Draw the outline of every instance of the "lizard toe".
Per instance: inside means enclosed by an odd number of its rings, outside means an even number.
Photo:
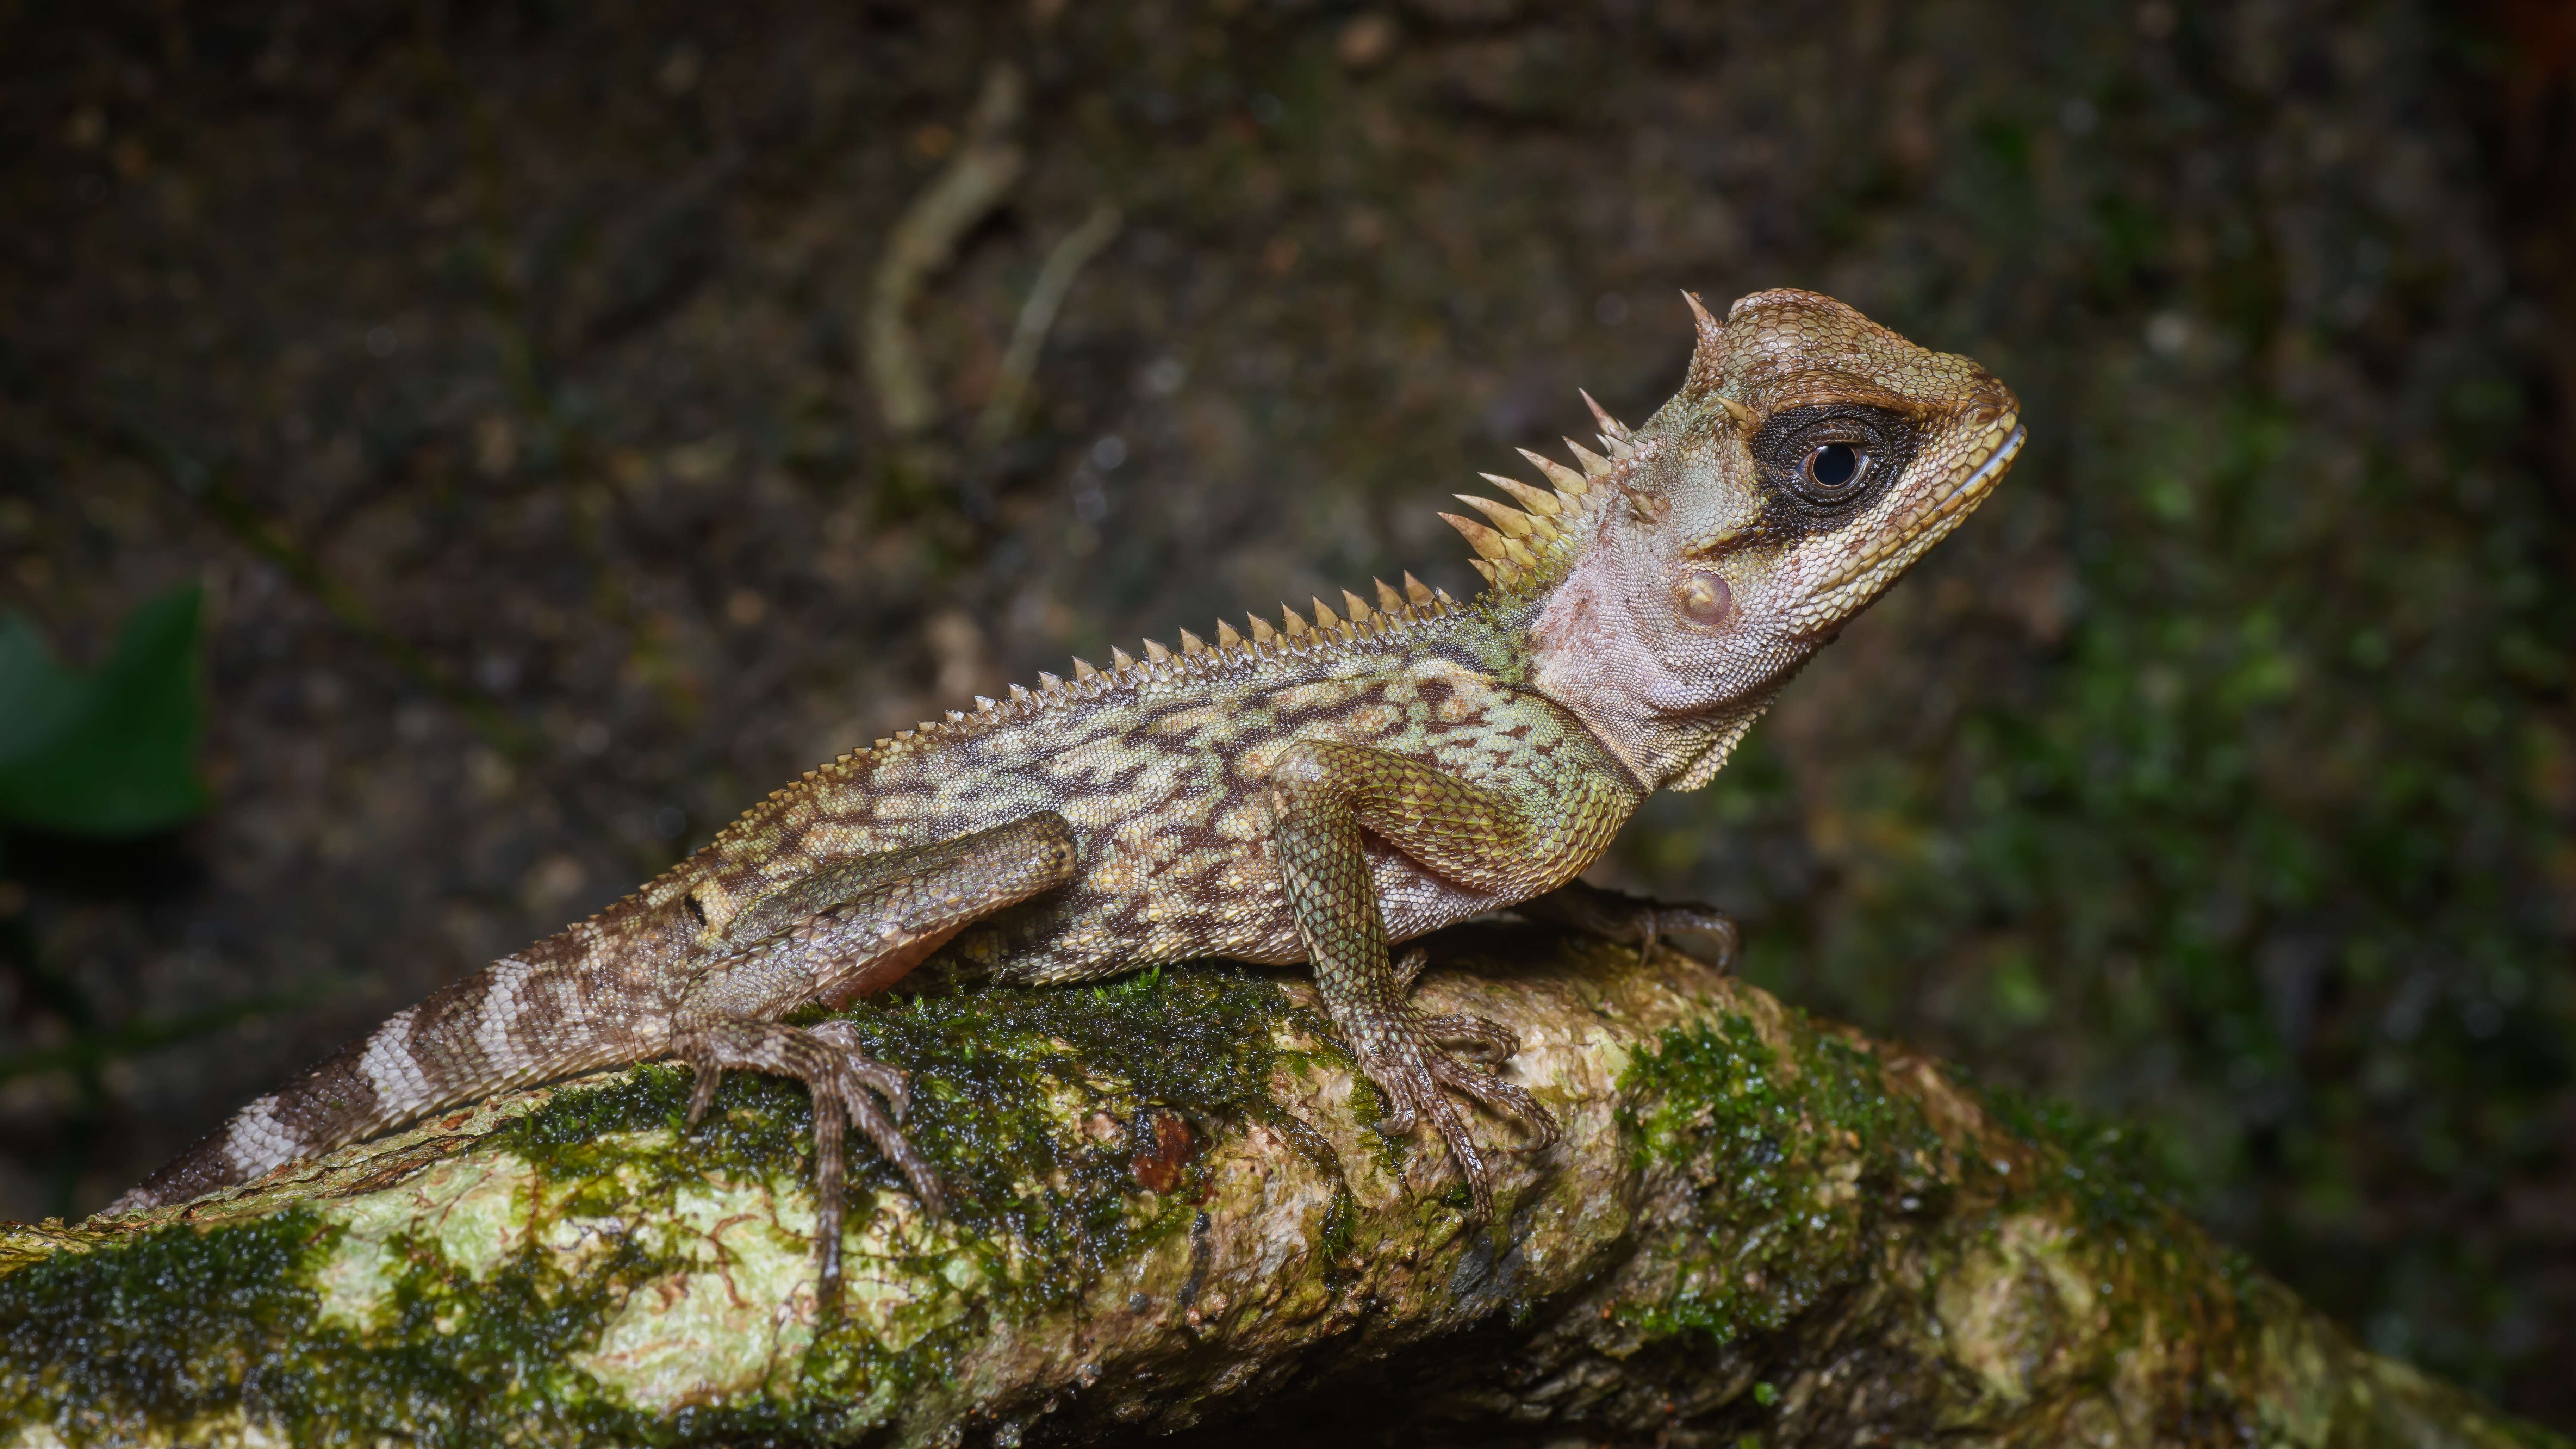
[[[1702,904],[1664,902],[1591,886],[1578,880],[1512,908],[1528,920],[1563,926],[1612,941],[1638,946],[1642,955],[1651,956],[1659,945],[1669,944],[1694,959],[1722,971],[1731,971],[1742,940],[1738,923],[1717,909]]]
[[[908,1114],[911,1103],[910,1075],[905,1071],[877,1061],[866,1055],[854,1025],[846,1020],[834,1019],[809,1028],[809,1035],[842,1054],[844,1067],[858,1082],[884,1100],[894,1121],[900,1124]]]
[[[1559,1123],[1551,1111],[1524,1088],[1441,1052],[1430,1056],[1431,1070],[1441,1085],[1473,1099],[1491,1111],[1518,1124],[1527,1136],[1522,1151],[1540,1151],[1552,1145],[1562,1136]]]
[[[1424,1032],[1431,1040],[1449,1048],[1456,1054],[1487,1062],[1504,1062],[1519,1051],[1518,1036],[1509,1029],[1487,1019],[1463,1013],[1428,1017],[1421,1022]]]
[[[1424,1108],[1437,1094],[1426,1074],[1406,1072],[1401,1065],[1366,1063],[1368,1077],[1378,1089],[1380,1116],[1375,1128],[1381,1135],[1390,1138],[1409,1137],[1420,1123]]]
[[[1648,919],[1643,931],[1643,949],[1650,955],[1658,941],[1720,972],[1732,974],[1741,948],[1741,928],[1734,919],[1715,909],[1696,905],[1657,905],[1640,913]]]
[[[1528,1138],[1520,1151],[1542,1150],[1561,1134],[1553,1114],[1524,1089],[1463,1060],[1435,1043],[1461,1040],[1479,1055],[1490,1052],[1498,1059],[1518,1046],[1509,1030],[1479,1017],[1461,1016],[1420,1018],[1410,1023],[1409,1046],[1366,1060],[1367,1071],[1387,1108],[1379,1130],[1389,1136],[1406,1136],[1417,1121],[1428,1125],[1469,1187],[1474,1219],[1487,1222],[1492,1216],[1496,1174],[1488,1149],[1478,1143],[1455,1097],[1462,1097],[1516,1123]]]
[[[838,1020],[821,1023],[805,1032],[823,1051],[827,1079],[813,1083],[819,1119],[825,1100],[835,1101],[846,1118],[901,1173],[926,1213],[935,1218],[946,1214],[946,1193],[936,1172],[899,1127],[911,1103],[909,1074],[865,1055],[852,1024]]]
[[[693,1086],[685,1117],[685,1126],[693,1130],[700,1124],[710,1108],[717,1089],[721,1083],[724,1068],[711,1060],[691,1061],[693,1073]]]
[[[1424,1072],[1428,1101],[1424,1114],[1469,1188],[1472,1218],[1478,1222],[1490,1221],[1493,1215],[1494,1171],[1457,1108],[1438,1089],[1439,1070],[1435,1067]]]
[[[880,1103],[880,1088],[853,1068],[845,1071],[834,1085],[833,1095],[837,1097],[850,1122],[904,1178],[925,1213],[936,1219],[948,1213],[945,1187],[934,1168],[902,1132],[890,1108],[892,1100]]]

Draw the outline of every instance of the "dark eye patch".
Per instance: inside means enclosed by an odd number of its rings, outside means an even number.
[[[1840,526],[1907,470],[1921,437],[1913,420],[1894,410],[1861,404],[1824,404],[1787,408],[1768,417],[1751,439],[1750,450],[1768,494],[1763,516],[1766,532],[1810,533]]]

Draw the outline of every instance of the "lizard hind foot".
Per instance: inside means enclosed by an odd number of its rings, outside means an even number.
[[[756,1070],[801,1079],[812,1094],[819,1272],[818,1299],[826,1313],[836,1310],[840,1296],[842,1231],[846,1200],[846,1129],[853,1125],[902,1173],[925,1213],[934,1218],[947,1214],[946,1193],[936,1173],[897,1126],[911,1100],[907,1074],[865,1056],[848,1022],[825,1022],[808,1031],[763,1019],[736,1017],[709,1023],[687,1034],[678,1053],[697,1073],[689,1121],[700,1120],[724,1069]]]
[[[846,1020],[834,1019],[808,1028],[808,1034],[844,1053],[844,1066],[852,1078],[884,1100],[894,1122],[900,1124],[909,1112],[911,1101],[910,1075],[902,1070],[876,1061],[866,1055],[854,1025]]]
[[[1432,1075],[1442,1086],[1473,1099],[1495,1115],[1512,1121],[1526,1136],[1517,1151],[1539,1152],[1557,1143],[1563,1132],[1554,1114],[1523,1087],[1444,1051],[1434,1051],[1425,1058]],[[1507,1029],[1476,1017],[1463,1019],[1507,1040],[1513,1039]],[[1437,1019],[1450,1022],[1458,1018]]]
[[[1428,1040],[1446,1046],[1472,1059],[1492,1063],[1508,1060],[1520,1049],[1517,1034],[1491,1020],[1467,1014],[1450,1014],[1421,1018],[1418,1023]],[[1395,989],[1400,994],[1410,994],[1429,963],[1428,951],[1417,946],[1391,962]]]
[[[1660,943],[1666,945],[1722,973],[1733,975],[1741,948],[1741,928],[1734,919],[1710,907],[1686,903],[1644,902],[1638,914],[1641,955],[1650,959]],[[1686,939],[1705,943],[1702,950],[1682,943]]]
[[[856,1126],[886,1160],[900,1171],[925,1212],[934,1218],[947,1215],[946,1191],[935,1171],[899,1129],[912,1100],[908,1073],[869,1058],[862,1050],[854,1028],[847,1022],[830,1020],[803,1033],[831,1053],[833,1070],[827,1080],[807,1079],[817,1098],[817,1135],[829,1114],[822,1110],[826,1095],[837,1099],[850,1125]]]

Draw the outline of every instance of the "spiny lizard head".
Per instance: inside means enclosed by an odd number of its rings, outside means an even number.
[[[1535,683],[1584,718],[1648,780],[1688,789],[1705,782],[1782,682],[1984,499],[2009,466],[2024,438],[2013,393],[1971,360],[1918,347],[1829,297],[1780,289],[1742,297],[1720,322],[1689,297],[1700,335],[1683,389],[1633,433],[1598,409],[1607,457],[1575,449],[1581,472],[1529,455],[1558,487],[1554,493],[1495,478],[1527,511],[1469,497],[1487,521],[1451,518],[1479,552],[1478,565],[1504,598],[1530,601]]]

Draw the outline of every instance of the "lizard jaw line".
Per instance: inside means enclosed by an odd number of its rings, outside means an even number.
[[[1922,533],[1950,524],[1981,502],[2016,457],[2027,438],[2027,426],[2016,424],[2008,436],[1995,445],[1991,454],[1938,498],[1927,505],[1919,516],[1923,522],[1893,550],[1901,553],[1910,549]]]
[[[1972,493],[1981,498],[2003,471],[2014,460],[2028,438],[2026,425],[2017,425],[1988,460],[1973,471],[1952,494]]]
[[[1944,492],[1919,506],[1905,532],[1883,547],[1874,550],[1818,589],[1807,604],[1792,617],[1792,636],[1806,641],[1830,638],[1859,606],[1956,527],[1989,493],[2024,445],[2028,430],[2016,421],[2009,434],[1994,445],[1991,453]]]
[[[1951,529],[1988,494],[2026,442],[2027,428],[2017,424],[1984,460],[1937,497],[1927,500],[1915,510],[1904,535],[1873,552],[1824,586],[1824,591],[1840,590],[1891,565],[1901,569]]]
[[[1931,526],[1945,532],[1982,502],[2017,456],[2027,438],[2027,427],[2016,424],[2008,436],[1995,446],[1993,452],[1932,507]]]

